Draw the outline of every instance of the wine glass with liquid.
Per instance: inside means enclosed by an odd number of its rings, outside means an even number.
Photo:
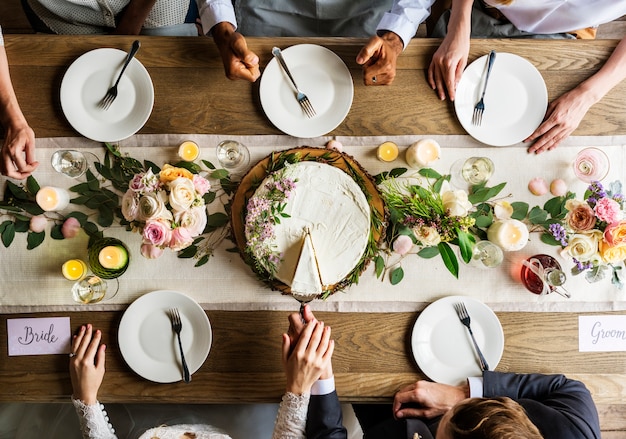
[[[593,181],[599,181],[605,178],[609,171],[610,167],[610,162],[606,153],[598,148],[593,147],[589,147],[580,151],[576,157],[573,165],[575,176],[584,182],[589,183]]]
[[[451,168],[451,176],[452,184],[460,189],[464,189],[475,185],[486,183],[493,174],[495,167],[493,161],[487,157],[471,157],[465,160],[459,160],[454,163]]]
[[[82,152],[75,150],[59,150],[54,152],[51,158],[51,166],[58,172],[72,178],[77,178],[83,175],[86,171],[88,167],[87,159]]]
[[[71,290],[74,301],[85,304],[96,303],[101,301],[106,298],[111,298],[117,291],[117,290],[112,294],[112,290],[109,290],[106,281],[98,276],[94,275],[89,275],[74,283]],[[107,297],[107,292],[110,295]]]
[[[246,167],[249,163],[250,157],[248,148],[243,144],[234,140],[224,140],[217,145],[216,152],[218,160],[222,167],[231,170],[239,170]]]
[[[489,241],[485,240],[484,241],[480,241],[475,244],[472,253],[472,257],[470,261],[470,264],[475,266],[487,268],[494,268],[500,266],[503,261],[503,251],[499,246]]]

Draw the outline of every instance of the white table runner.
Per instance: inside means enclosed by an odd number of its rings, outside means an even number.
[[[18,312],[121,309],[145,293],[161,289],[171,289],[187,294],[208,310],[294,310],[298,305],[294,299],[271,290],[258,280],[237,254],[226,250],[235,246],[228,240],[224,241],[206,265],[195,269],[193,260],[176,258],[175,253],[166,251],[160,259],[147,260],[139,254],[140,236],[115,226],[104,233],[122,239],[131,249],[131,266],[120,279],[120,290],[112,300],[92,305],[77,305],[72,300],[70,290],[72,283],[62,277],[60,267],[69,258],[86,258],[86,236],[60,241],[47,238],[41,246],[33,250],[26,250],[26,235],[18,234],[9,249],[0,246],[1,262],[0,313]],[[565,287],[573,294],[570,300],[555,294],[539,297],[528,292],[515,277],[521,259],[537,253],[547,253],[557,257],[568,273],[571,262],[557,255],[558,249],[541,243],[537,233],[532,233],[529,245],[519,252],[506,253],[504,265],[494,269],[482,269],[461,265],[459,279],[455,279],[447,270],[439,257],[427,260],[411,254],[403,260],[404,280],[396,286],[375,277],[372,264],[362,275],[358,284],[312,305],[315,310],[376,312],[415,311],[423,309],[428,303],[447,295],[467,295],[481,300],[497,311],[563,311],[584,312],[626,309],[626,291],[617,290],[608,279],[591,285],[581,277],[569,276]],[[501,194],[511,194],[509,201],[527,201],[531,206],[542,205],[552,195],[534,196],[528,191],[527,184],[533,177],[543,177],[548,183],[555,178],[563,178],[571,189],[581,198],[586,185],[575,178],[571,164],[576,153],[584,146],[601,146],[611,158],[611,171],[605,182],[624,179],[626,160],[626,137],[572,137],[556,150],[536,156],[527,153],[524,145],[502,148],[487,147],[466,136],[430,136],[442,145],[442,157],[432,167],[441,173],[448,173],[451,165],[458,159],[483,155],[492,158],[496,168],[489,185],[508,182]],[[407,167],[403,152],[412,142],[428,136],[397,136],[393,137],[336,137],[343,143],[345,152],[355,157],[371,175],[396,167]],[[201,147],[201,157],[216,164],[215,145],[226,137],[210,135],[139,135],[121,142],[122,151],[137,159],[148,159],[158,164],[177,161],[177,147],[185,139],[195,140]],[[34,175],[40,184],[67,187],[78,182],[56,173],[50,166],[50,157],[55,150],[73,148],[104,156],[103,145],[81,138],[37,138],[37,158],[41,163]],[[331,138],[297,139],[286,136],[241,136],[233,137],[249,146],[252,164],[273,151],[301,145],[321,146]],[[376,160],[376,146],[386,140],[392,140],[400,146],[401,154],[395,162],[386,164]]]

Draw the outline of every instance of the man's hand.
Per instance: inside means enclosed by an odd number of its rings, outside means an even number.
[[[554,149],[576,129],[595,100],[591,99],[583,92],[576,88],[564,94],[549,104],[546,113],[544,120],[541,124],[524,142],[535,142],[529,147],[528,152],[538,154],[542,152]]]
[[[98,390],[103,380],[105,371],[105,351],[106,347],[104,344],[100,345],[101,335],[100,329],[93,332],[92,324],[86,326],[82,326],[78,334],[73,337],[72,346],[72,353],[75,355],[70,358],[70,374],[74,398],[82,401],[84,404],[89,405],[96,403]]]
[[[25,179],[36,169],[39,163],[35,159],[35,136],[33,131],[27,124],[19,126],[13,126],[9,125],[6,131],[5,141],[1,151],[0,164],[0,173],[9,177],[17,179]]]
[[[223,63],[226,76],[231,80],[238,79],[243,79],[252,82],[256,81],[260,76],[259,59],[257,55],[248,49],[244,36],[234,30],[232,24],[225,22],[221,22],[212,27],[211,33],[220,52]]]
[[[400,37],[396,34],[392,32],[387,32],[380,36],[373,36],[357,55],[356,62],[363,67],[363,80],[365,85],[387,85],[392,83],[396,74],[396,67],[397,59],[403,49],[403,43]]]
[[[419,417],[432,418],[443,414],[459,402],[469,397],[469,385],[454,386],[426,381],[422,380],[408,386],[397,392],[394,398],[393,409],[393,413],[396,418],[410,418]]]

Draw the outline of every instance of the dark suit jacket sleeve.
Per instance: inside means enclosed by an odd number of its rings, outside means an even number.
[[[545,439],[600,439],[600,431],[598,414],[590,393],[583,383],[569,379],[562,375],[522,374],[490,372],[486,371],[483,376],[483,397],[507,396],[518,402],[523,406],[532,422],[539,428]]]
[[[326,395],[311,395],[308,412],[306,426],[306,433],[307,439],[347,439],[347,430],[343,427],[341,406],[336,391],[331,393]]]

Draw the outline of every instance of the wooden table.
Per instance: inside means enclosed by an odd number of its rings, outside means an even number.
[[[99,394],[103,402],[277,402],[285,386],[280,360],[280,335],[286,328],[286,313],[263,311],[207,311],[215,336],[210,356],[193,378],[193,384],[156,384],[139,378],[126,365],[118,350],[117,328],[122,312],[70,312],[72,330],[89,321],[102,330],[108,347],[106,379]],[[266,119],[258,101],[258,84],[226,80],[218,53],[208,38],[143,38],[138,57],[150,73],[155,86],[155,107],[142,133],[275,134],[279,133]],[[504,329],[506,344],[499,371],[562,373],[585,382],[593,393],[607,437],[618,437],[626,428],[626,353],[578,353],[578,316],[574,313],[502,313],[498,313]],[[332,135],[464,134],[449,102],[440,102],[425,81],[425,73],[438,40],[414,40],[399,60],[396,82],[390,87],[364,87],[361,80],[361,72],[354,59],[363,41],[346,39],[282,39],[277,43],[283,47],[302,42],[324,44],[342,57],[352,72],[355,85],[354,103],[348,116]],[[399,387],[423,377],[410,355],[410,332],[417,315],[412,313],[321,313],[317,316],[332,326],[337,345],[333,361],[339,395],[345,402],[360,401],[388,402]],[[58,92],[64,72],[74,59],[86,51],[104,46],[128,49],[133,37],[5,36],[14,84],[22,108],[38,137],[77,136],[61,112]],[[546,82],[551,100],[599,69],[618,41],[474,41],[472,45],[469,62],[493,49],[520,54],[539,68]],[[0,401],[65,401],[71,392],[66,356],[4,357],[0,363]],[[626,135],[626,83],[622,83],[589,111],[575,135]],[[247,43],[260,56],[262,67],[269,61],[274,39],[250,38]],[[0,317],[0,351],[7,352],[6,321],[7,317],[48,316],[60,313],[8,314]]]

